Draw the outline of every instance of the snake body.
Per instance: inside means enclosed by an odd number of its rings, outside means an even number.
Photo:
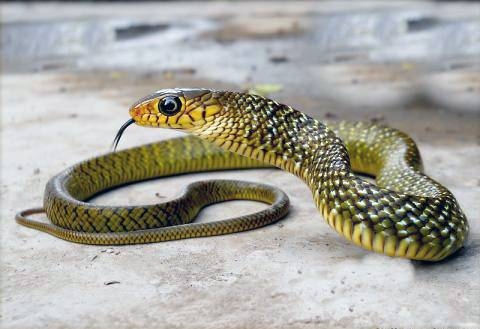
[[[267,185],[234,181],[209,181],[196,183],[188,187],[180,198],[158,205],[120,207],[100,206],[84,202],[99,192],[120,185],[161,176],[202,171],[275,166],[294,174],[303,180],[310,188],[315,204],[329,225],[341,235],[361,247],[391,256],[422,260],[438,261],[452,254],[463,245],[468,235],[468,222],[451,192],[440,184],[423,174],[420,154],[413,140],[407,135],[395,129],[361,122],[322,123],[290,107],[260,96],[235,92],[200,89],[168,89],[159,91],[140,100],[130,108],[131,121],[142,126],[180,129],[194,135],[143,146],[91,159],[70,168],[49,180],[45,191],[44,208],[52,223],[41,223],[25,217],[36,210],[17,214],[17,221],[21,224],[42,230],[70,241],[95,244],[119,244],[142,243],[221,234],[243,231],[273,223],[288,213],[289,198],[279,190]],[[207,204],[232,199],[247,199],[261,201],[272,205],[262,212],[222,221],[206,223],[191,223],[197,212]],[[375,176],[376,185],[357,176],[354,171]]]

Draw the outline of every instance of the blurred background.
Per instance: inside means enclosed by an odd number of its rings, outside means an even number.
[[[257,2],[246,3],[233,1],[144,3],[140,6],[135,2],[117,2],[96,4],[88,1],[71,4],[47,3],[20,4],[14,2],[2,8],[2,72],[83,71],[114,71],[113,76],[126,72],[143,75],[152,90],[164,86],[194,86],[252,88],[259,84],[273,96],[286,100],[295,97],[294,105],[313,110],[302,98],[320,101],[315,110],[320,112],[328,106],[348,107],[352,112],[374,107],[386,111],[401,108],[419,100],[439,108],[478,113],[480,107],[479,92],[480,17],[478,4],[465,2],[379,1]]]
[[[316,1],[58,2],[5,2],[1,4],[0,48],[1,64],[1,235],[2,264],[0,318],[4,328],[31,328],[100,327],[133,328],[155,326],[169,328],[350,328],[354,327],[411,328],[479,328],[480,274],[480,96],[480,3],[472,1],[361,1]],[[285,190],[293,202],[290,215],[279,224],[242,234],[147,245],[109,248],[71,244],[16,225],[13,220],[16,211],[42,204],[44,186],[50,177],[76,162],[107,152],[115,133],[128,118],[128,106],[157,89],[174,87],[200,87],[260,93],[292,106],[322,120],[356,120],[378,122],[406,131],[418,143],[427,173],[453,191],[470,222],[471,234],[467,247],[454,258],[435,267],[367,252],[338,237],[320,218],[306,186],[295,177],[279,170],[256,170],[185,175],[126,187],[93,200],[101,204],[141,204],[162,202],[178,194],[187,183],[207,178],[229,178],[268,182]],[[243,200],[210,207],[201,213],[200,220],[227,218],[262,209],[263,205]],[[120,149],[179,135],[176,131],[133,127],[124,134]]]

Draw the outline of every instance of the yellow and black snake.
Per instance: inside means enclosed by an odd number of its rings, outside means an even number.
[[[141,126],[181,129],[195,136],[173,139],[101,156],[78,164],[54,177],[47,183],[44,200],[44,209],[52,224],[30,220],[26,216],[43,210],[39,209],[26,210],[17,215],[16,219],[20,224],[38,229],[70,241],[93,244],[120,244],[143,243],[233,233],[263,226],[276,221],[288,213],[289,199],[282,191],[267,185],[235,181],[213,180],[191,184],[180,198],[158,205],[116,207],[95,205],[84,201],[104,190],[136,181],[183,173],[228,169],[276,166],[301,178],[311,189],[316,206],[331,227],[344,237],[363,248],[388,255],[421,260],[438,261],[452,254],[464,244],[468,234],[468,222],[451,192],[421,172],[422,166],[419,151],[411,138],[395,129],[361,122],[322,123],[290,107],[260,96],[235,92],[200,89],[165,89],[141,99],[130,108],[131,119],[122,127],[116,139],[117,143],[124,129],[133,122]],[[250,199],[272,204],[269,208],[258,213],[216,222],[191,223],[200,209],[208,204],[233,199]],[[377,185],[370,183],[356,175],[353,171],[375,176]]]

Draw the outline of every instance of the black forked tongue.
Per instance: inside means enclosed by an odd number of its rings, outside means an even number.
[[[134,119],[130,119],[122,125],[118,131],[112,143],[111,147],[112,151],[116,151],[116,149],[121,138],[123,134],[127,127],[134,123],[135,123]]]

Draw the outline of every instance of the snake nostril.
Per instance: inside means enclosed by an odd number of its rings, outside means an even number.
[[[131,117],[136,118],[141,117],[142,113],[142,110],[139,108],[135,108],[131,110],[130,109],[130,113]]]

